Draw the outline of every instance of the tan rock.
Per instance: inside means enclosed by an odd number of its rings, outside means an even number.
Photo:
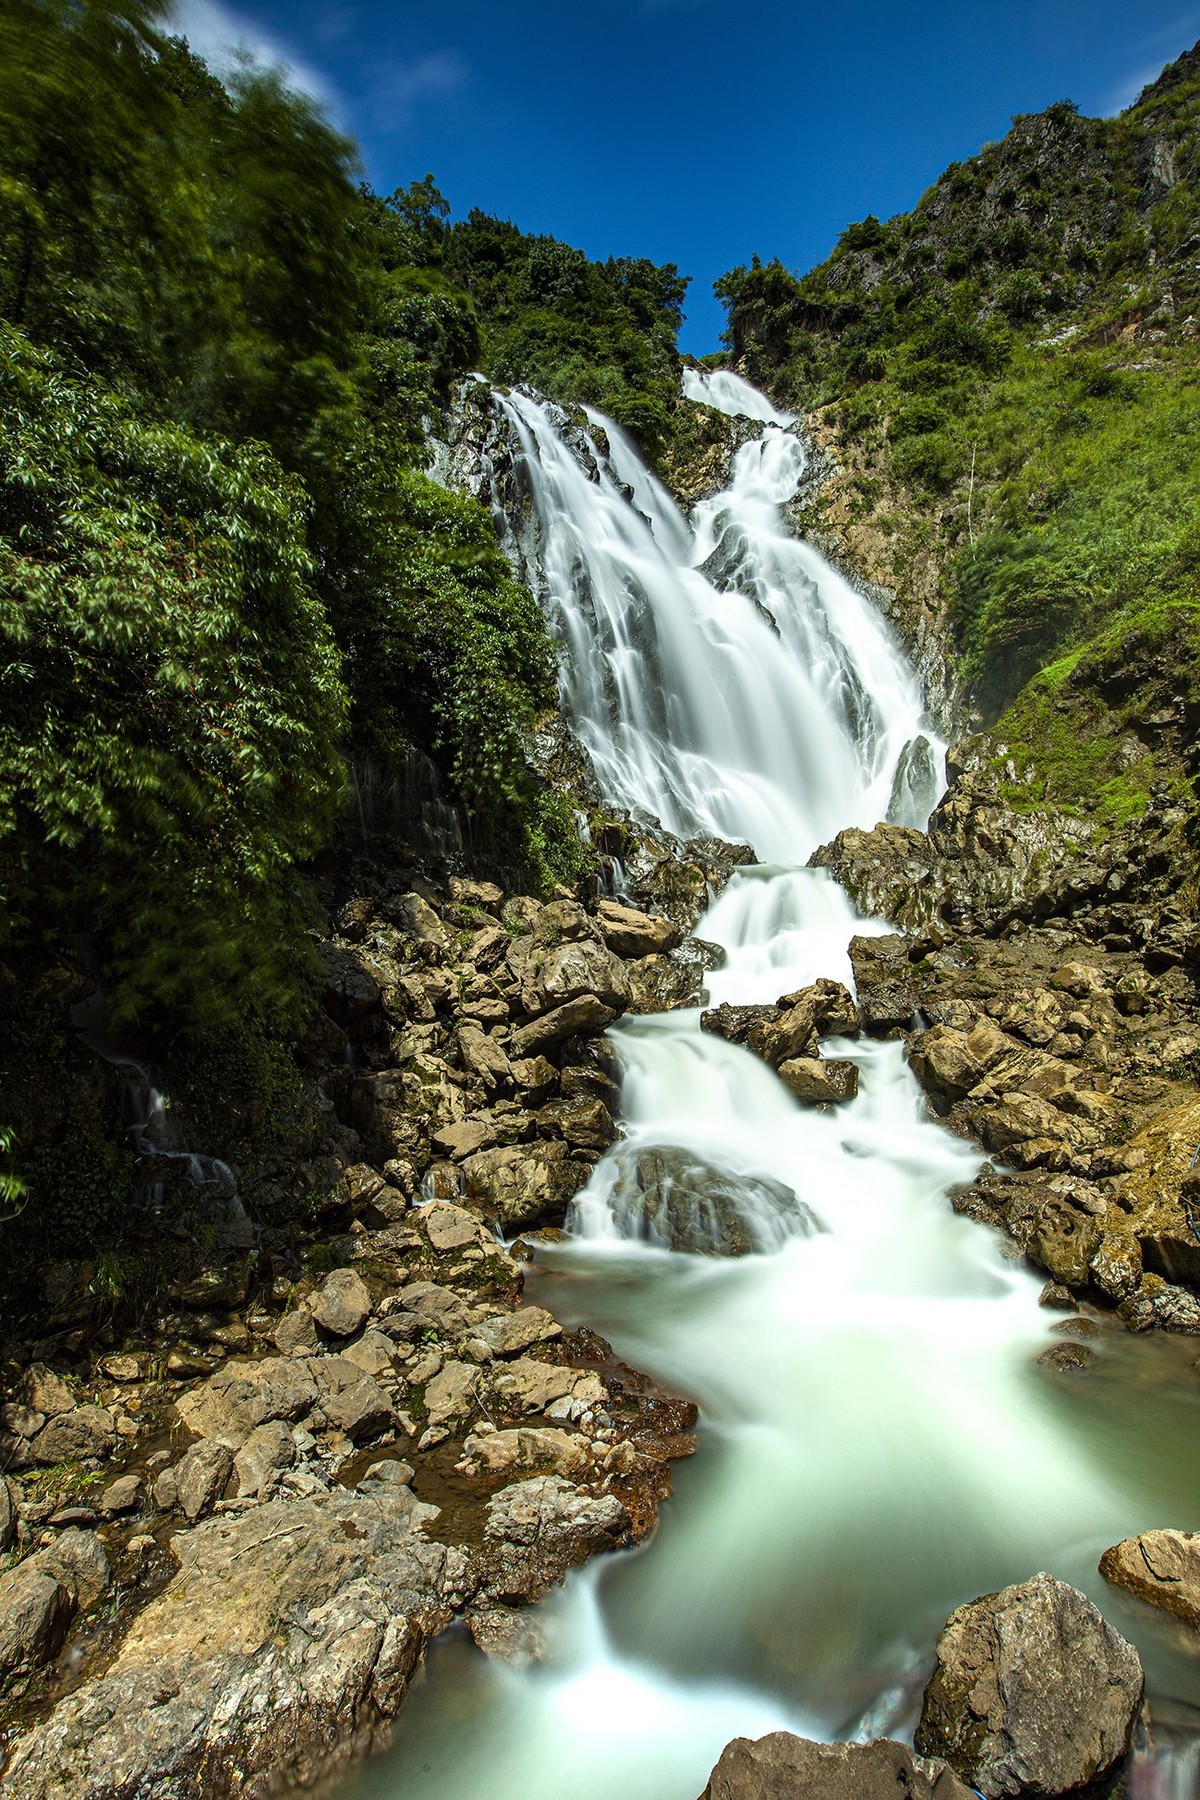
[[[607,947],[621,957],[636,958],[668,952],[679,944],[682,934],[677,926],[662,916],[648,914],[613,900],[603,899],[597,904],[596,919]]]
[[[1098,1567],[1106,1580],[1184,1622],[1195,1631],[1200,1631],[1200,1535],[1172,1529],[1157,1529],[1129,1538],[1106,1551]]]

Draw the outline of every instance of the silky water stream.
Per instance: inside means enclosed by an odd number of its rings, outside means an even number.
[[[541,1609],[546,1655],[523,1672],[487,1662],[454,1633],[437,1647],[398,1724],[393,1752],[355,1779],[362,1800],[694,1800],[727,1739],[783,1727],[824,1738],[911,1732],[938,1627],[959,1602],[1045,1568],[1085,1589],[1142,1651],[1160,1740],[1132,1772],[1137,1800],[1191,1800],[1199,1791],[1200,1669],[1181,1629],[1108,1589],[1095,1572],[1100,1552],[1123,1535],[1155,1525],[1200,1526],[1200,1388],[1192,1343],[1101,1331],[1097,1362],[1074,1383],[1035,1365],[1054,1320],[1036,1305],[1040,1282],[987,1230],[953,1214],[945,1194],[978,1167],[978,1154],[930,1120],[896,1043],[847,1044],[863,1071],[859,1098],[833,1113],[802,1109],[757,1058],[700,1030],[697,1010],[624,1020],[611,1035],[623,1069],[624,1144],[603,1160],[529,1289],[567,1323],[597,1329],[626,1360],[700,1403],[699,1454],[676,1468],[675,1492],[649,1545],[592,1563]],[[840,888],[803,861],[842,825],[925,821],[940,784],[942,746],[923,718],[918,684],[883,621],[811,548],[788,533],[780,510],[803,476],[803,449],[788,420],[735,375],[688,373],[687,396],[761,426],[737,452],[730,489],[685,520],[615,427],[598,417],[568,445],[560,417],[519,393],[501,398],[534,500],[542,597],[564,645],[564,703],[609,798],[678,832],[752,842],[764,862],[739,872],[698,928],[727,954],[708,984],[711,1003],[769,1001],[822,975],[849,980],[849,937],[886,926],[858,920]],[[646,1146],[680,1147],[746,1182],[747,1208],[762,1210],[762,1176],[786,1184],[811,1213],[749,1220],[765,1252],[735,1259],[683,1254],[659,1244],[613,1192],[621,1159]]]

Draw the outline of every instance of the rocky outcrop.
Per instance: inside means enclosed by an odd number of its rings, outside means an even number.
[[[1200,1535],[1168,1529],[1146,1531],[1107,1550],[1098,1566],[1106,1580],[1200,1631]]]
[[[1044,1573],[956,1609],[938,1641],[934,1673],[926,1689],[914,1744],[923,1755],[941,1757],[988,1800],[1027,1795],[1032,1800],[1094,1793],[1126,1758],[1143,1691],[1142,1669],[1137,1654],[1078,1591]]]
[[[818,1743],[781,1731],[756,1740],[737,1738],[728,1745],[713,1770],[700,1800],[825,1800],[894,1800],[902,1794],[909,1800],[967,1800],[968,1790],[944,1762],[915,1755],[906,1745],[883,1739],[867,1743]]]

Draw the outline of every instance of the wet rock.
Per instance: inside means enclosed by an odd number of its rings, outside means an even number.
[[[469,1436],[464,1442],[464,1460],[471,1462],[488,1475],[506,1474],[514,1470],[543,1470],[567,1477],[580,1477],[586,1474],[589,1464],[586,1439],[558,1427],[535,1427],[529,1426],[497,1431],[478,1436]]]
[[[1039,1366],[1046,1367],[1060,1373],[1069,1374],[1084,1369],[1095,1360],[1095,1351],[1082,1343],[1066,1343],[1053,1345],[1041,1353],[1036,1360]]]
[[[718,1007],[704,1011],[701,1016],[701,1028],[732,1043],[744,1044],[751,1030],[758,1024],[772,1020],[778,1009],[769,1005],[755,1005],[735,1006],[729,1003],[723,1003]]]
[[[545,1649],[542,1626],[536,1615],[495,1605],[472,1608],[466,1620],[476,1646],[486,1655],[504,1662],[513,1668],[521,1669],[542,1658]]]
[[[682,934],[678,926],[662,916],[648,914],[612,900],[603,899],[597,904],[596,919],[607,947],[620,957],[639,958],[668,952],[679,944]]]
[[[1175,1232],[1164,1230],[1140,1233],[1136,1239],[1140,1252],[1140,1261],[1145,1270],[1162,1277],[1169,1282],[1200,1289],[1200,1241],[1184,1228]]]
[[[914,1744],[922,1754],[942,1757],[989,1800],[1015,1795],[1068,1796],[1106,1778],[1127,1756],[1133,1724],[1141,1705],[1144,1679],[1137,1653],[1078,1591],[1042,1572],[1026,1582],[971,1602],[953,1613],[938,1642],[935,1671],[927,1687]]]
[[[52,1544],[34,1554],[0,1577],[0,1676],[7,1678],[40,1668],[56,1654],[77,1611],[91,1605],[109,1588],[111,1569],[101,1542],[92,1532],[69,1528]]]
[[[860,1019],[864,1030],[872,1036],[885,1036],[895,1031],[908,1029],[913,1023],[916,1005],[906,938],[897,934],[882,936],[856,936],[850,941],[849,952],[857,990]]]
[[[490,912],[496,912],[504,902],[503,890],[494,883],[477,879],[455,876],[449,881],[449,892],[452,899],[458,905],[474,907]]]
[[[1200,1334],[1200,1299],[1188,1290],[1168,1283],[1157,1275],[1145,1274],[1136,1291],[1119,1303],[1117,1313],[1130,1329],[1137,1331],[1156,1329],[1192,1335]]]
[[[854,1099],[858,1094],[859,1072],[858,1065],[849,1059],[793,1058],[781,1064],[778,1071],[781,1079],[796,1099],[807,1105],[839,1105]]]
[[[247,1262],[243,1261],[229,1266],[212,1266],[179,1289],[178,1298],[181,1305],[191,1310],[202,1311],[230,1311],[242,1306],[248,1297],[250,1284],[250,1270]]]
[[[570,1147],[603,1152],[616,1140],[617,1128],[608,1107],[600,1099],[582,1097],[561,1098],[540,1109],[537,1118],[539,1129],[545,1134],[561,1137]]]
[[[338,1269],[326,1276],[310,1305],[316,1324],[331,1334],[342,1337],[352,1336],[361,1329],[371,1312],[371,1296],[365,1284],[354,1270]]]
[[[551,1095],[558,1082],[558,1071],[546,1057],[538,1055],[517,1060],[511,1064],[512,1078],[515,1087],[528,1104],[538,1106]]]
[[[99,1359],[99,1372],[109,1379],[121,1384],[132,1384],[142,1378],[142,1362],[135,1354],[115,1353]]]
[[[705,985],[705,970],[699,962],[676,955],[652,955],[625,964],[630,990],[629,1011],[641,1014],[662,1012],[698,1005],[703,997]]]
[[[511,1042],[512,1058],[524,1059],[544,1053],[571,1038],[597,1035],[614,1022],[618,1012],[593,995],[587,994],[536,1018],[513,1034]]]
[[[1172,1529],[1151,1530],[1125,1540],[1106,1551],[1099,1564],[1100,1573],[1110,1582],[1200,1631],[1200,1535]]]
[[[599,1551],[614,1547],[629,1525],[629,1515],[615,1495],[592,1496],[559,1476],[540,1476],[508,1486],[489,1501],[481,1562],[481,1590],[489,1599],[512,1603],[539,1600],[564,1577],[568,1568]]]
[[[1079,1303],[1069,1289],[1060,1283],[1046,1282],[1039,1295],[1039,1305],[1052,1310],[1071,1312],[1078,1310]]]
[[[812,1213],[787,1185],[767,1177],[736,1174],[722,1169],[684,1148],[629,1146],[616,1152],[610,1202],[627,1230],[673,1249],[697,1254],[742,1255],[776,1248],[789,1237],[809,1235],[820,1227]]]
[[[217,1793],[266,1791],[273,1782],[308,1783],[376,1705],[391,1713],[400,1704],[422,1643],[464,1597],[470,1578],[463,1552],[423,1540],[419,1526],[436,1514],[401,1486],[365,1496],[334,1494],[268,1502],[243,1514],[222,1516],[175,1536],[171,1545],[180,1571],[134,1620],[110,1665],[62,1701],[16,1743],[6,1773],[7,1800],[81,1800],[96,1794],[170,1794],[173,1800],[200,1800]]]
[[[793,1005],[777,1010],[753,1025],[747,1033],[745,1041],[746,1048],[766,1061],[770,1067],[778,1068],[785,1061],[815,1055],[817,1048],[817,1035],[815,1010],[810,1000],[804,999]]]
[[[713,1770],[701,1800],[836,1800],[941,1800],[968,1800],[968,1790],[941,1760],[918,1757],[905,1745],[882,1739],[867,1743],[818,1743],[781,1731],[756,1740],[736,1738],[727,1746]]]
[[[919,1082],[930,1097],[947,1105],[965,1097],[983,1078],[985,1066],[973,1050],[967,1033],[941,1024],[914,1035],[908,1047],[908,1059]]]
[[[383,909],[385,916],[411,938],[438,949],[445,949],[449,941],[448,933],[431,905],[417,893],[408,893],[388,901]]]
[[[99,1509],[102,1514],[111,1517],[135,1511],[140,1503],[142,1488],[142,1479],[136,1473],[119,1477],[105,1487],[100,1496]]]
[[[498,1148],[472,1155],[461,1165],[468,1199],[489,1218],[497,1218],[504,1226],[531,1223],[564,1207],[590,1172],[586,1166],[572,1161],[566,1143],[549,1142],[523,1147]]]
[[[324,979],[322,1007],[335,1022],[347,1029],[353,1029],[382,1006],[382,996],[379,984],[352,951],[326,942],[318,943],[317,950]]]
[[[522,988],[522,1002],[530,1015],[539,1015],[584,998],[593,998],[616,1013],[625,1009],[630,999],[629,983],[622,962],[600,943],[587,938],[560,944],[533,963]]]

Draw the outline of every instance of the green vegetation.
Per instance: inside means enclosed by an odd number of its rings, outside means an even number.
[[[892,560],[873,572],[904,590],[911,569],[933,564],[969,688],[997,737],[1039,767],[1040,792],[1116,824],[1140,811],[1160,763],[1137,759],[1127,736],[1163,661],[1176,659],[1176,693],[1192,679],[1178,655],[1197,640],[1196,504],[1200,485],[1200,386],[1189,319],[1200,306],[1194,250],[1200,211],[1200,50],[1171,66],[1130,111],[1113,120],[1083,119],[1069,102],[1017,119],[1007,138],[948,170],[908,216],[851,225],[826,263],[799,278],[777,262],[735,269],[716,285],[729,310],[728,347],[783,402],[821,411],[851,479],[850,516],[871,521]],[[1112,676],[1124,663],[1139,669],[1140,690]]]
[[[426,425],[454,381],[473,366],[608,408],[652,444],[666,426],[683,284],[673,269],[627,259],[605,263],[477,213],[456,225],[430,177],[384,200],[358,187],[355,149],[276,75],[248,66],[222,83],[176,38],[154,0],[12,0],[0,25],[0,946],[50,951],[70,934],[96,943],[118,1015],[169,1015],[199,1031],[247,1005],[282,1023],[303,1009],[305,953],[294,867],[328,840],[343,800],[348,758],[393,759],[412,745],[432,755],[480,841],[520,876],[546,887],[578,864],[575,822],[526,767],[528,737],[556,696],[553,650],[535,601],[509,574],[485,509],[442,490],[424,474]]]

